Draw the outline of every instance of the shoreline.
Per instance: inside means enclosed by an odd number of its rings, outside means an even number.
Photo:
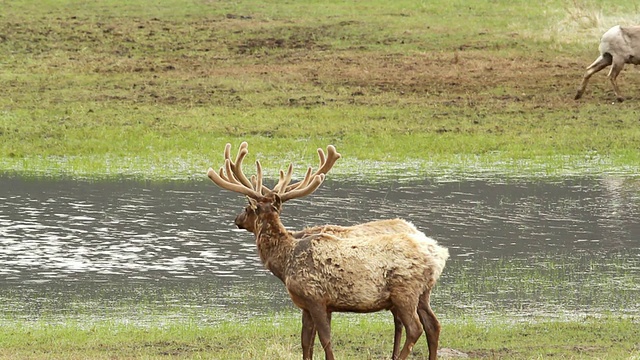
[[[408,182],[427,179],[438,181],[503,179],[508,180],[528,179],[543,180],[555,180],[565,178],[605,176],[628,178],[640,177],[640,165],[627,163],[609,157],[579,156],[552,156],[544,158],[509,160],[507,156],[499,154],[491,157],[456,155],[447,160],[412,159],[401,162],[340,159],[326,180],[339,180],[347,178],[356,181],[391,181]],[[215,155],[210,161],[203,157],[198,159],[153,159],[138,157],[87,156],[63,157],[52,156],[21,159],[0,159],[0,175],[30,178],[62,178],[98,180],[178,181],[183,182],[205,179],[208,166],[214,167],[221,162]],[[284,163],[282,159],[277,159],[277,155],[269,154],[261,159],[266,179],[274,180],[279,169],[274,167],[274,163]],[[293,171],[302,172],[302,166]],[[316,166],[314,162],[307,162]]]

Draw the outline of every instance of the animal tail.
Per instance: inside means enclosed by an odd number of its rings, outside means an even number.
[[[436,280],[440,275],[444,269],[445,265],[446,262],[449,257],[449,252],[447,248],[437,245],[436,246],[434,250],[434,255],[436,267],[434,273]]]

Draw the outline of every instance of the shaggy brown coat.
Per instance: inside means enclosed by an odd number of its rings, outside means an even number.
[[[299,231],[290,233],[295,238],[300,239],[320,234],[326,234],[341,238],[353,237],[354,238],[383,235],[384,234],[421,234],[412,223],[401,219],[391,219],[387,220],[378,220],[352,226],[327,225],[321,226],[309,227]],[[239,228],[247,230],[255,234],[255,223],[257,216],[249,206],[236,219],[236,223]],[[393,346],[392,359],[397,359],[399,354],[403,328],[401,320],[395,311],[392,311],[394,318],[394,342]],[[438,330],[424,327],[424,329],[427,334],[427,339],[430,344],[437,343],[434,339]],[[420,314],[426,320],[425,314],[430,310],[430,304],[420,303],[421,309],[424,313]],[[309,337],[315,338],[316,334],[313,328]],[[308,351],[312,353],[313,342],[310,343]],[[315,236],[315,240],[319,239]],[[431,335],[431,342],[429,338]]]
[[[437,346],[439,324],[429,305],[430,292],[442,272],[449,254],[447,249],[438,245],[436,241],[417,231],[413,225],[398,219],[372,223],[375,227],[369,228],[364,224],[349,228],[330,226],[312,228],[317,232],[298,239],[281,224],[279,216],[280,206],[278,200],[268,200],[269,196],[259,202],[253,201],[251,207],[256,214],[254,226],[259,255],[266,268],[283,281],[294,304],[303,310],[303,354],[305,359],[310,359],[312,350],[304,344],[305,322],[314,324],[306,331],[319,334],[327,359],[334,359],[330,343],[330,314],[335,311],[342,312],[371,312],[390,309],[407,329],[407,340],[397,359],[405,359],[422,332],[422,326],[427,332],[431,360],[435,359]],[[376,226],[391,223],[399,229],[409,229],[414,233],[390,233],[383,228],[381,234],[370,233]],[[333,229],[340,233],[362,236],[340,237],[326,233],[321,230],[327,231]]]

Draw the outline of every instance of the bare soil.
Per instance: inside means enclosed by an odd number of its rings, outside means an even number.
[[[445,106],[473,106],[484,103],[494,107],[502,107],[514,103],[533,108],[566,108],[579,104],[572,100],[585,67],[591,62],[591,58],[577,59],[569,54],[543,53],[530,46],[530,40],[513,33],[508,41],[498,45],[476,39],[448,47],[416,51],[415,39],[388,38],[376,42],[393,44],[398,51],[383,51],[378,44],[364,44],[341,48],[332,43],[351,23],[339,22],[331,26],[272,28],[249,16],[227,14],[225,18],[193,21],[186,23],[158,19],[104,22],[76,16],[60,17],[41,23],[25,24],[19,21],[9,21],[0,26],[0,43],[12,47],[13,52],[34,59],[29,63],[14,63],[13,67],[23,67],[36,73],[76,72],[97,76],[91,93],[81,95],[95,101],[130,101],[140,103],[185,104],[241,104],[248,94],[271,91],[275,88],[295,94],[286,99],[266,96],[260,105],[312,106],[329,102],[381,105],[398,103],[437,104]],[[594,76],[583,101],[606,101],[615,99],[604,76]],[[624,80],[628,74],[620,76],[622,92],[632,99],[636,97]],[[19,81],[13,81],[13,92],[28,92]],[[56,84],[43,84],[42,90],[56,90]],[[266,89],[264,84],[273,84],[272,89]],[[407,52],[401,49],[406,42]],[[112,78],[108,85],[103,82]]]

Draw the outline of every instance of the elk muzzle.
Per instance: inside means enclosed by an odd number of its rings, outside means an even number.
[[[244,229],[250,232],[255,233],[255,223],[257,216],[253,210],[249,207],[239,214],[237,216],[235,219],[235,225],[240,229]]]
[[[246,221],[246,217],[244,212],[242,213],[240,213],[235,219],[235,225],[240,229],[246,229],[245,223]]]

